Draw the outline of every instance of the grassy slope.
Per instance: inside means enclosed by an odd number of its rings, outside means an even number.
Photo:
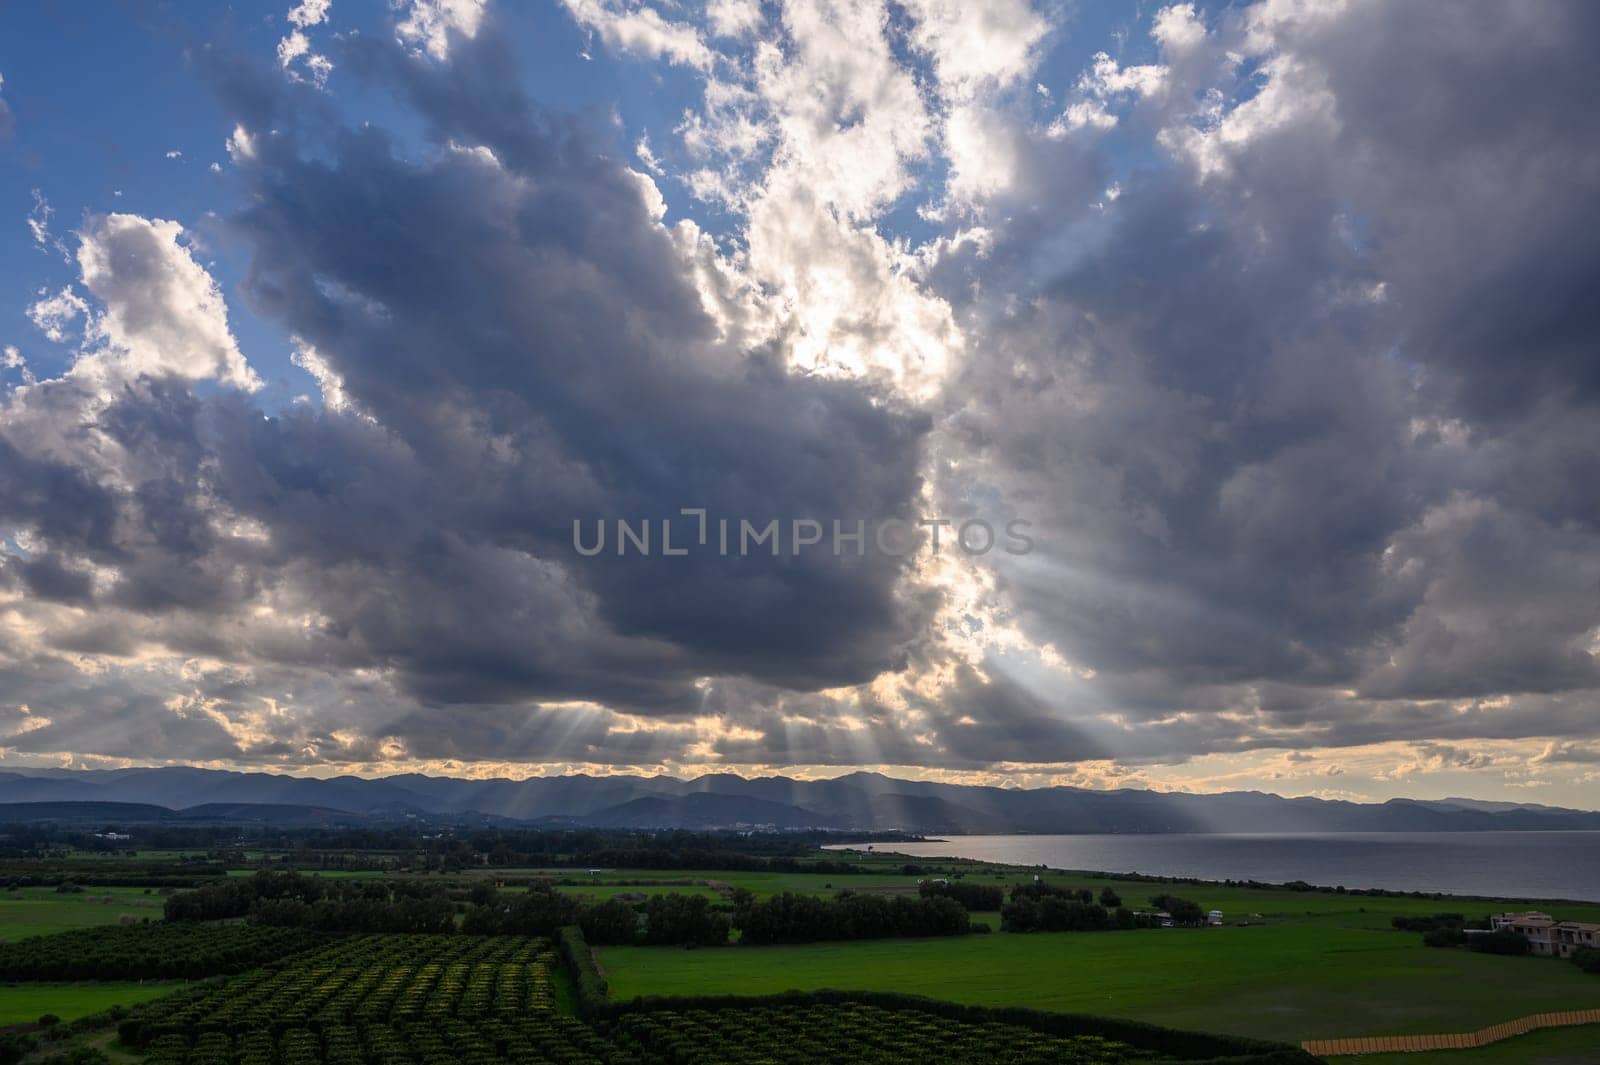
[[[1453,909],[1476,915],[1501,907],[1490,901],[1394,899],[1183,884],[1170,889],[1227,913],[1228,920],[1249,919],[1252,927],[1083,934],[1019,935],[691,951],[656,948],[606,948],[600,952],[614,996],[700,992],[757,994],[797,988],[883,989],[970,1002],[1118,1015],[1178,1026],[1285,1039],[1466,1030],[1529,1013],[1600,1005],[1600,981],[1554,959],[1492,957],[1424,948],[1417,935],[1387,931],[1391,915]],[[1110,882],[1131,905],[1143,905],[1157,885],[1065,876],[1054,879],[1096,888]],[[1559,907],[1563,918],[1600,920],[1600,906]],[[904,891],[915,879],[900,877],[892,885]]]
[[[53,1013],[65,1021],[106,1010],[115,1005],[129,1006],[165,995],[183,985],[177,982],[151,982],[45,983],[0,984],[0,1026],[35,1022],[42,1014]]]
[[[117,923],[123,914],[160,919],[164,900],[155,893],[145,894],[143,888],[86,888],[83,893],[69,894],[59,893],[51,888],[24,888],[0,893],[0,940],[7,940],[89,926]]]

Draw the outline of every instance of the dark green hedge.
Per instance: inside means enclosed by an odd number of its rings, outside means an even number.
[[[821,990],[766,996],[711,995],[699,996],[646,997],[604,1006],[604,1015],[611,1017],[637,1011],[709,1009],[722,1010],[805,1003],[812,1004],[856,1003],[892,1010],[918,1011],[968,1024],[1000,1023],[1020,1026],[1054,1036],[1092,1035],[1162,1054],[1169,1060],[1219,1065],[1317,1065],[1321,1060],[1298,1047],[1269,1041],[1173,1029],[1130,1020],[1080,1014],[1057,1013],[1018,1007],[986,1007],[953,1003],[900,993]]]
[[[556,931],[555,940],[558,953],[575,982],[579,1012],[589,1015],[605,1010],[609,1004],[607,983],[596,966],[590,948],[580,928],[575,925],[566,925]]]

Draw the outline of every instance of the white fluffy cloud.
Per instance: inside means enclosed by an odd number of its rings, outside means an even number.
[[[1035,68],[1038,48],[1049,32],[1049,23],[1025,0],[994,0],[984,3],[966,3],[959,0],[913,0],[905,6],[913,19],[909,40],[932,58],[941,94],[960,100],[987,89],[1004,88],[1030,76]]]
[[[469,39],[476,36],[485,17],[485,0],[395,0],[400,17],[396,24],[396,34],[401,42],[441,62],[449,57],[451,35],[456,34]]]
[[[183,243],[184,231],[180,223],[128,214],[111,214],[91,221],[81,233],[77,259],[83,284],[104,306],[93,318],[86,338],[91,348],[81,365],[121,376],[146,374],[194,380],[211,379],[249,391],[261,386],[230,333],[226,305],[215,282]]]
[[[39,299],[29,306],[27,313],[30,320],[50,341],[60,343],[67,340],[74,322],[88,312],[87,303],[68,285],[53,295],[41,290]]]
[[[568,10],[577,21],[596,32],[607,46],[645,58],[666,60],[671,63],[700,68],[710,67],[713,56],[692,24],[667,20],[653,7],[599,0],[562,0]],[[748,12],[725,7],[720,12],[723,24],[731,32],[739,32],[750,25]]]
[[[327,56],[313,51],[307,31],[326,22],[329,16],[332,0],[303,0],[285,16],[293,29],[278,42],[277,57],[280,65],[292,78],[308,80],[320,88],[325,88],[334,65]]]

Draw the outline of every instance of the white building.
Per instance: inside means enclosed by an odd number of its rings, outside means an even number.
[[[1558,921],[1549,914],[1538,911],[1496,913],[1491,918],[1491,928],[1496,931],[1508,929],[1521,935],[1529,941],[1531,953],[1542,956],[1570,957],[1576,950],[1586,947],[1600,949],[1600,923]]]
[[[1569,957],[1578,950],[1583,948],[1600,949],[1600,923],[1588,922],[1559,922],[1554,929],[1554,946],[1557,954],[1564,958]]]

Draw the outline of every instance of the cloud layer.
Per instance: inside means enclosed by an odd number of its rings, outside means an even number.
[[[38,294],[30,314],[41,336],[75,347],[67,372],[0,392],[0,743],[15,757],[169,758],[255,765],[906,766],[960,773],[1098,774],[1147,783],[1149,767],[1234,758],[1214,779],[1326,783],[1339,752],[1373,781],[1471,770],[1576,789],[1592,778],[1600,724],[1600,375],[1594,355],[1600,244],[1587,222],[1600,189],[1596,11],[1584,4],[1259,3],[1218,12],[1173,4],[1065,75],[1047,65],[1069,30],[1027,4],[715,3],[696,19],[638,3],[568,3],[566,15],[607,55],[693,79],[696,98],[677,124],[637,141],[542,105],[522,89],[517,49],[489,6],[417,0],[383,33],[342,32],[328,3],[298,5],[276,58],[202,56],[193,70],[227,112],[240,203],[228,217],[185,221],[90,213],[71,239],[77,283]],[[1031,520],[1037,549],[1025,555],[881,551],[583,558],[572,549],[572,521],[687,522],[682,507],[738,519]],[[211,240],[245,250],[249,267],[234,306],[290,337],[321,398],[272,410],[202,251]],[[340,79],[392,93],[408,113],[404,131],[344,117]]]

